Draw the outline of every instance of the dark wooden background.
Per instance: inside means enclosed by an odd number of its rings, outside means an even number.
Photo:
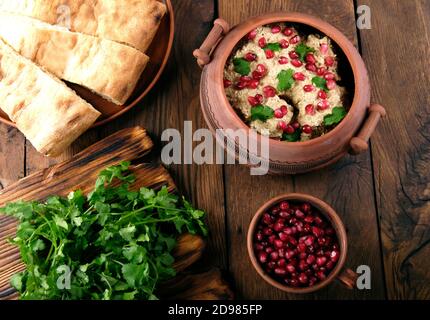
[[[372,87],[372,100],[385,106],[389,113],[372,138],[369,153],[356,157],[346,157],[335,165],[315,173],[296,176],[274,177],[251,177],[246,166],[182,165],[169,168],[182,192],[191,199],[195,205],[207,211],[211,233],[206,261],[224,268],[240,299],[430,299],[430,76],[428,58],[430,54],[430,0],[228,0],[173,0],[176,17],[176,37],[171,59],[161,80],[141,105],[116,121],[84,134],[61,159],[49,160],[40,156],[18,131],[0,123],[0,186],[5,187],[17,180],[40,169],[67,158],[98,140],[122,128],[140,125],[148,130],[158,147],[153,154],[156,162],[161,148],[160,135],[165,128],[176,128],[182,131],[184,120],[192,120],[194,128],[206,127],[199,107],[199,83],[200,73],[191,52],[199,46],[209,31],[215,18],[223,16],[232,26],[251,16],[273,11],[297,11],[321,17],[345,33],[361,52],[369,70]],[[249,222],[257,208],[269,198],[281,193],[294,191],[308,193],[321,198],[331,204],[341,216],[348,230],[349,240],[348,266],[354,269],[360,265],[370,265],[372,273],[372,290],[348,290],[336,283],[314,294],[299,296],[286,294],[267,285],[252,268],[246,252],[246,234]],[[372,15],[372,29],[359,31],[355,26],[357,5],[368,4]]]

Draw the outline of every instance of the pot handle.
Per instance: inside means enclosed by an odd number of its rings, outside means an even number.
[[[350,142],[350,154],[355,155],[365,152],[368,148],[368,142],[375,129],[378,124],[381,117],[385,117],[386,113],[385,108],[378,104],[374,104],[369,107],[369,115],[362,128],[356,137],[353,137]]]
[[[222,36],[223,36],[229,32],[229,24],[224,20],[219,18],[214,21],[214,25],[212,29],[202,44],[199,49],[194,50],[193,54],[197,61],[198,65],[202,68],[210,62],[210,55],[215,46],[217,45]]]
[[[350,289],[354,289],[356,287],[357,277],[358,279],[358,274],[352,270],[348,268],[341,273],[341,274],[337,276],[337,280],[341,282],[346,288]]]

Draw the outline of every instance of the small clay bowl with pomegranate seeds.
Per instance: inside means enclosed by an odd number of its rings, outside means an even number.
[[[344,267],[347,254],[347,236],[343,223],[332,207],[323,201],[310,195],[295,193],[281,195],[270,200],[260,207],[251,222],[247,233],[247,248],[252,264],[260,276],[271,285],[283,291],[290,293],[310,293],[321,289],[337,279],[347,287],[351,289],[355,287],[357,274],[351,270]],[[315,249],[311,253],[309,246]]]

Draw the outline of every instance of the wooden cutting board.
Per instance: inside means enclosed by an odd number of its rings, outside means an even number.
[[[42,200],[51,195],[66,196],[69,192],[79,189],[85,192],[91,191],[99,172],[106,167],[117,164],[122,161],[132,161],[131,171],[136,175],[136,181],[130,188],[137,189],[143,186],[156,189],[167,186],[170,192],[177,192],[176,187],[169,173],[162,165],[142,163],[142,158],[151,151],[153,144],[145,130],[139,127],[134,127],[120,131],[89,147],[69,160],[33,174],[0,191],[0,208],[7,203],[22,200]],[[233,294],[227,283],[222,279],[221,272],[215,268],[203,273],[196,273],[187,270],[192,264],[201,258],[205,245],[205,240],[198,236],[187,234],[180,237],[173,253],[175,257],[175,267],[179,276],[160,285],[159,296],[165,299],[233,299]],[[0,216],[0,299],[18,299],[18,294],[10,287],[9,280],[14,273],[22,271],[25,267],[20,260],[18,248],[9,244],[7,240],[15,235],[17,222],[13,217]]]

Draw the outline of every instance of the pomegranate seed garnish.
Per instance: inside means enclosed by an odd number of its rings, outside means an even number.
[[[252,78],[256,80],[261,80],[259,79],[263,78],[263,74],[255,70],[255,71],[252,72]]]
[[[327,69],[323,67],[319,67],[317,70],[317,75],[322,76],[325,74],[326,70]]]
[[[231,86],[232,82],[230,80],[226,79],[224,79],[223,82],[224,88],[227,88]]]
[[[323,271],[318,271],[316,274],[318,278],[318,279],[323,280],[327,277],[326,276]]]
[[[265,51],[265,55],[267,59],[269,59],[273,58],[275,54],[274,53],[272,50],[268,49],[266,50]]]
[[[287,272],[292,273],[294,273],[296,270],[295,266],[293,264],[289,263],[290,264],[287,264],[285,268]]]
[[[250,31],[247,36],[248,40],[252,40],[255,39],[255,38],[257,34],[257,30],[255,29],[251,31]]]
[[[317,68],[315,64],[313,64],[307,63],[305,66],[306,70],[313,72],[316,72],[317,70]]]
[[[248,88],[255,89],[258,87],[259,83],[259,81],[255,79],[251,79],[248,83]]]
[[[326,54],[328,51],[328,44],[323,43],[323,44],[320,45],[320,51],[322,54]]]
[[[305,92],[311,92],[315,90],[315,87],[314,86],[309,84],[310,85],[305,85],[303,88]]]
[[[326,66],[330,67],[334,65],[334,58],[329,56],[324,59],[325,63]]]
[[[300,124],[296,121],[292,123],[293,128],[295,129],[299,129],[300,128]]]
[[[287,115],[288,113],[288,107],[286,105],[282,105],[280,108],[281,112],[282,110],[283,115]]]
[[[288,134],[293,134],[295,131],[294,127],[292,125],[288,124],[284,130],[284,132],[286,132]]]
[[[308,247],[312,245],[314,242],[314,237],[312,236],[307,236],[304,242]]]
[[[282,259],[279,259],[277,263],[278,267],[285,267],[286,263],[286,260],[284,258],[280,258]]]
[[[283,113],[280,109],[276,109],[274,112],[274,116],[277,118],[283,118],[284,114]]]
[[[297,247],[299,252],[305,252],[307,247],[304,243],[299,243]]]
[[[335,74],[331,72],[327,72],[324,74],[324,78],[327,80],[331,80],[335,79]]]
[[[288,259],[290,259],[295,256],[296,252],[293,250],[287,250],[285,253],[285,257]]]
[[[297,81],[304,81],[306,77],[305,76],[304,74],[300,72],[297,72],[293,74],[293,78]]]
[[[273,252],[275,250],[271,247],[267,247],[265,250],[266,253],[269,254]],[[269,243],[271,243],[272,244],[276,237],[274,236],[270,236],[269,239]]]
[[[260,94],[256,94],[255,97],[258,103],[258,104],[262,104],[264,100],[264,97]]]
[[[306,114],[313,115],[315,114],[315,110],[313,105],[312,104],[308,104],[305,108],[305,110]]]
[[[259,255],[259,260],[261,263],[265,263],[267,260],[267,254],[265,252],[261,252]]]
[[[308,213],[311,209],[311,207],[309,203],[303,203],[301,206],[302,211]]]
[[[273,34],[279,33],[281,31],[281,27],[278,25],[274,25],[276,26],[272,26],[271,31]]]
[[[274,251],[270,253],[271,259],[276,261],[277,259],[278,261],[279,256],[277,251]]]
[[[335,262],[331,261],[329,261],[325,264],[327,265],[325,266],[327,270],[329,270],[333,269],[334,265],[335,267]]]
[[[301,210],[297,209],[295,212],[295,216],[299,219],[303,219],[305,216],[305,215]],[[304,225],[301,223],[297,223],[299,224],[297,225],[302,227]]]
[[[327,80],[326,83],[327,88],[330,90],[331,90],[335,89],[337,85],[336,86],[336,81],[334,80]]]
[[[259,47],[263,48],[265,47],[267,43],[266,44],[266,39],[263,37],[259,39],[258,42]]]
[[[308,53],[305,58],[305,61],[312,64],[315,64],[316,62],[315,56],[311,53]]]
[[[283,121],[279,121],[277,125],[277,128],[280,130],[285,131],[287,127],[287,124]]]
[[[287,28],[289,27],[285,28],[283,31],[283,34],[286,36],[291,36],[293,33],[293,29],[291,28]]]
[[[304,125],[302,128],[302,132],[306,134],[311,134],[313,130],[312,131],[312,127],[308,125]]]
[[[319,102],[318,101],[317,108],[320,112],[321,111],[328,109],[330,106],[328,101],[327,100],[323,100]]]
[[[317,225],[321,225],[323,222],[324,221],[320,218],[322,217],[316,216],[315,218],[315,222]]]
[[[274,243],[274,245],[278,248],[282,248],[284,245],[283,241],[279,240],[275,240]]]
[[[279,42],[279,43],[281,47],[281,48],[285,49],[289,47],[289,43],[287,39],[281,39]]]
[[[247,83],[242,81],[238,81],[235,85],[235,87],[237,90],[241,90],[245,88],[247,85]]]
[[[322,266],[326,264],[327,260],[327,258],[323,256],[321,257],[317,257],[316,264],[317,262],[317,265],[321,267]]]
[[[289,218],[290,216],[290,214],[286,211],[281,211],[279,215],[281,216],[279,217],[285,218]]]
[[[250,62],[255,61],[257,57],[256,54],[252,53],[253,52],[249,52],[245,54],[244,59]]]
[[[251,106],[255,106],[259,104],[257,100],[254,96],[250,96],[247,98],[249,103]]]
[[[299,57],[299,55],[294,51],[290,51],[289,53],[289,57],[292,59],[298,59]]]
[[[287,240],[289,236],[288,235],[282,232],[278,234],[279,239],[284,242],[287,241]]]
[[[320,237],[324,234],[323,230],[322,230],[319,228],[315,226],[312,227],[312,232],[316,237]]]
[[[288,63],[288,59],[284,56],[279,57],[279,61],[278,59],[279,64],[283,65]]]
[[[265,65],[261,64],[258,64],[256,67],[256,71],[262,74],[263,75],[265,75],[267,73],[267,69]]]
[[[300,42],[300,37],[301,36],[297,35],[295,36],[290,39],[290,43],[293,44],[298,44],[296,43]]]
[[[274,270],[275,274],[276,274],[280,276],[282,276],[286,274],[286,270],[282,268],[277,268]]]
[[[317,97],[321,99],[325,99],[327,98],[327,94],[324,90],[320,90],[318,93]]]
[[[274,87],[270,86],[265,86],[263,89],[263,93],[266,98],[273,97],[276,95],[276,89]]]
[[[311,255],[308,256],[306,260],[306,263],[310,265],[312,265],[316,260],[315,256],[311,254]]]
[[[247,83],[251,80],[252,80],[252,78],[248,76],[242,76],[238,79],[241,81]]]
[[[330,257],[331,261],[336,262],[338,261],[340,255],[339,251],[333,250],[332,252],[331,250]]]
[[[291,64],[296,67],[301,67],[303,64],[301,61],[297,59],[293,59],[292,61],[291,59]]]

